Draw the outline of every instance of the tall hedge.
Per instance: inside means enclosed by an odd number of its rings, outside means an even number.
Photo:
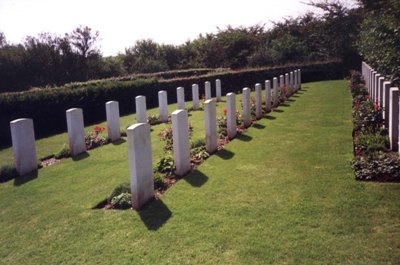
[[[364,19],[362,23],[359,35],[359,41],[357,45],[360,53],[366,62],[379,72],[390,78],[393,83],[400,86],[400,0],[359,0],[362,2],[364,9]]]
[[[156,107],[158,103],[157,93],[161,90],[166,90],[168,94],[168,102],[176,102],[176,87],[184,86],[186,100],[191,100],[191,86],[194,82],[200,85],[200,94],[204,94],[204,81],[211,81],[214,88],[216,78],[222,81],[222,94],[239,91],[245,86],[254,87],[254,83],[262,83],[267,80],[298,68],[302,68],[302,82],[342,78],[346,74],[341,62],[337,61],[331,61],[300,65],[290,65],[279,67],[250,69],[235,71],[229,71],[221,73],[216,72],[211,74],[200,76],[176,79],[160,80],[154,78],[140,79],[132,81],[109,81],[87,82],[74,87],[63,87],[15,93],[0,94],[0,146],[10,146],[11,139],[9,122],[18,118],[30,118],[34,120],[36,138],[52,135],[56,133],[66,131],[66,110],[74,107],[83,109],[85,125],[105,120],[105,102],[115,100],[119,102],[121,116],[135,111],[134,98],[138,95],[145,95],[148,108]]]

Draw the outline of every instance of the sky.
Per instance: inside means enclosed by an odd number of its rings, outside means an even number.
[[[158,43],[179,45],[188,40],[193,40],[201,33],[217,33],[217,27],[224,29],[227,25],[238,26],[251,26],[257,24],[265,24],[267,28],[272,25],[271,21],[280,21],[289,16],[296,17],[309,11],[317,10],[305,4],[309,0],[212,0],[122,0],[0,0],[0,31],[4,33],[9,43],[22,43],[26,36],[36,36],[40,33],[47,32],[61,36],[72,31],[80,25],[90,27],[94,31],[99,31],[100,39],[97,45],[104,56],[115,55],[119,53],[124,53],[125,49],[134,45],[137,40],[144,39],[152,39]]]

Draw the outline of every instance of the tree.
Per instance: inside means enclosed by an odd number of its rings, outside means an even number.
[[[73,32],[69,34],[65,34],[66,38],[69,39],[72,46],[76,53],[77,53],[83,58],[87,58],[94,55],[99,55],[100,51],[95,47],[96,41],[97,41],[99,36],[99,32],[97,31],[92,34],[92,30],[88,26],[82,27],[84,26],[80,26],[74,30],[73,31]]]

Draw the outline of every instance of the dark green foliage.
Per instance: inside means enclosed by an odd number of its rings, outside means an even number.
[[[376,132],[378,133],[373,133],[366,131],[362,131],[358,136],[355,142],[356,146],[357,146],[367,154],[369,154],[380,151],[384,151],[388,150],[389,146],[389,138],[386,131]]]
[[[0,167],[0,183],[3,182],[5,182],[15,178],[18,177],[18,174],[16,169],[14,165],[10,164],[11,165],[5,165]]]
[[[63,146],[54,156],[56,159],[66,158],[70,156],[71,154],[70,148],[65,144]]]
[[[161,189],[165,188],[166,183],[165,182],[165,174],[163,174],[159,172],[154,172],[154,176],[153,174],[154,180],[154,188],[157,189]]]
[[[380,73],[390,78],[395,85],[400,85],[400,5],[400,1],[396,0],[359,0],[364,7],[364,19],[360,31],[358,44],[357,45],[361,55],[368,64]]]
[[[191,142],[190,145],[190,149],[196,148],[200,147],[205,146],[205,140],[203,139],[198,139],[196,140]]]
[[[368,100],[361,102],[360,106],[356,107],[353,111],[353,119],[355,130],[367,131],[372,132],[376,132],[380,129],[383,124],[382,112],[380,108],[375,104]]]
[[[160,159],[153,170],[155,172],[163,173],[168,175],[172,175],[173,174],[175,170],[174,159],[171,155],[166,155]]]
[[[379,158],[370,159],[363,157],[356,158],[352,162],[352,167],[355,172],[355,176],[357,180],[369,180],[392,181],[400,181],[400,161],[398,157],[390,157],[382,153]]]
[[[123,183],[121,184],[120,184],[116,187],[114,189],[107,199],[107,202],[110,203],[111,203],[112,199],[117,196],[123,193],[129,193],[131,192],[130,187],[130,183]]]
[[[127,192],[124,192],[120,194],[115,196],[111,199],[111,204],[114,209],[128,209],[132,207],[132,204],[131,200],[132,196],[131,193]]]

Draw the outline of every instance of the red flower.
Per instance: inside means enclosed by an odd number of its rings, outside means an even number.
[[[225,107],[223,111],[224,113],[225,116],[227,113],[227,109]]]
[[[378,110],[379,108],[379,106],[377,102],[375,102],[373,106],[375,110]]]
[[[105,129],[105,127],[99,126],[95,126],[94,131],[98,131],[96,132],[100,131],[104,131]]]

